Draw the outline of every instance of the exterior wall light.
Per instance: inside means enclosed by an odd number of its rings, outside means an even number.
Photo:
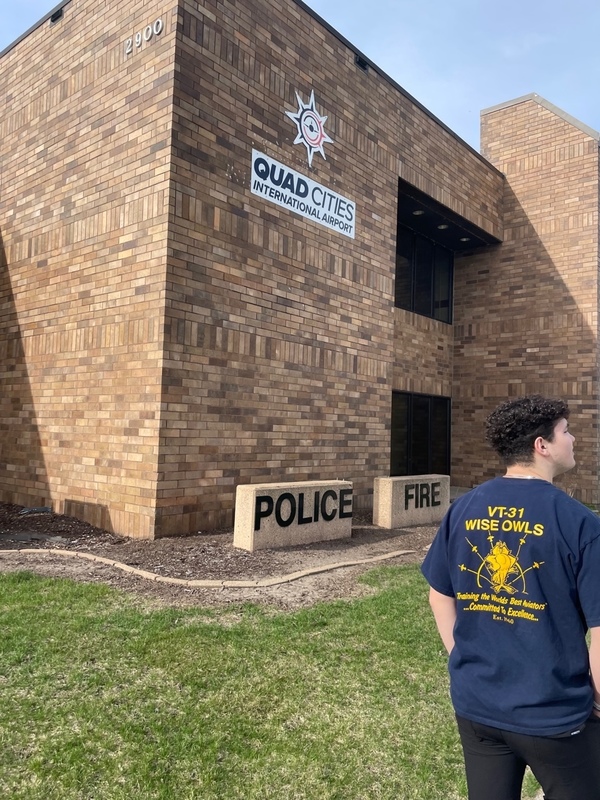
[[[369,67],[368,63],[365,58],[364,58],[358,54],[355,54],[355,63],[359,68],[365,72],[368,72]]]

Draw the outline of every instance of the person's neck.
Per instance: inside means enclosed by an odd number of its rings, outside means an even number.
[[[547,470],[541,468],[536,464],[534,463],[529,465],[525,464],[517,464],[507,467],[505,477],[508,478],[534,479],[538,479],[553,483],[553,476],[549,474]]]

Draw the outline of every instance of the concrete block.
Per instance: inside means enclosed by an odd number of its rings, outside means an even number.
[[[449,507],[450,476],[446,475],[430,474],[398,477],[380,477],[374,479],[373,523],[378,526],[390,529],[395,528],[439,523]]]
[[[313,481],[300,482],[239,485],[236,490],[234,538],[233,546],[250,551],[310,543],[351,537],[352,516],[352,483],[347,481]]]

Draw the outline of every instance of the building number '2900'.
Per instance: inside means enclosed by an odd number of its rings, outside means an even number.
[[[125,43],[125,56],[130,54],[134,51],[134,47],[139,49],[143,43],[147,43],[155,36],[160,35],[164,28],[163,22],[161,18],[159,18],[152,24],[146,25],[144,29],[137,32],[134,36],[127,39]]]

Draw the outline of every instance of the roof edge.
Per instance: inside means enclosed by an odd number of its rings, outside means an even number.
[[[600,143],[600,133],[576,118],[570,115],[560,108],[551,103],[541,96],[536,93],[531,93],[481,110],[480,115],[482,117],[488,114],[516,105],[529,101],[533,101],[580,130]]]
[[[54,15],[55,13],[69,4],[72,0],[64,0],[53,8],[37,22],[28,29],[15,40],[0,52],[0,59],[34,31],[42,25]]]
[[[467,149],[489,168],[500,175],[503,174],[476,149],[467,142],[409,93],[397,82],[386,73],[375,63],[358,49],[329,23],[302,0],[293,0],[293,2],[305,11],[352,52],[362,60],[375,72],[408,100],[417,107]]]

